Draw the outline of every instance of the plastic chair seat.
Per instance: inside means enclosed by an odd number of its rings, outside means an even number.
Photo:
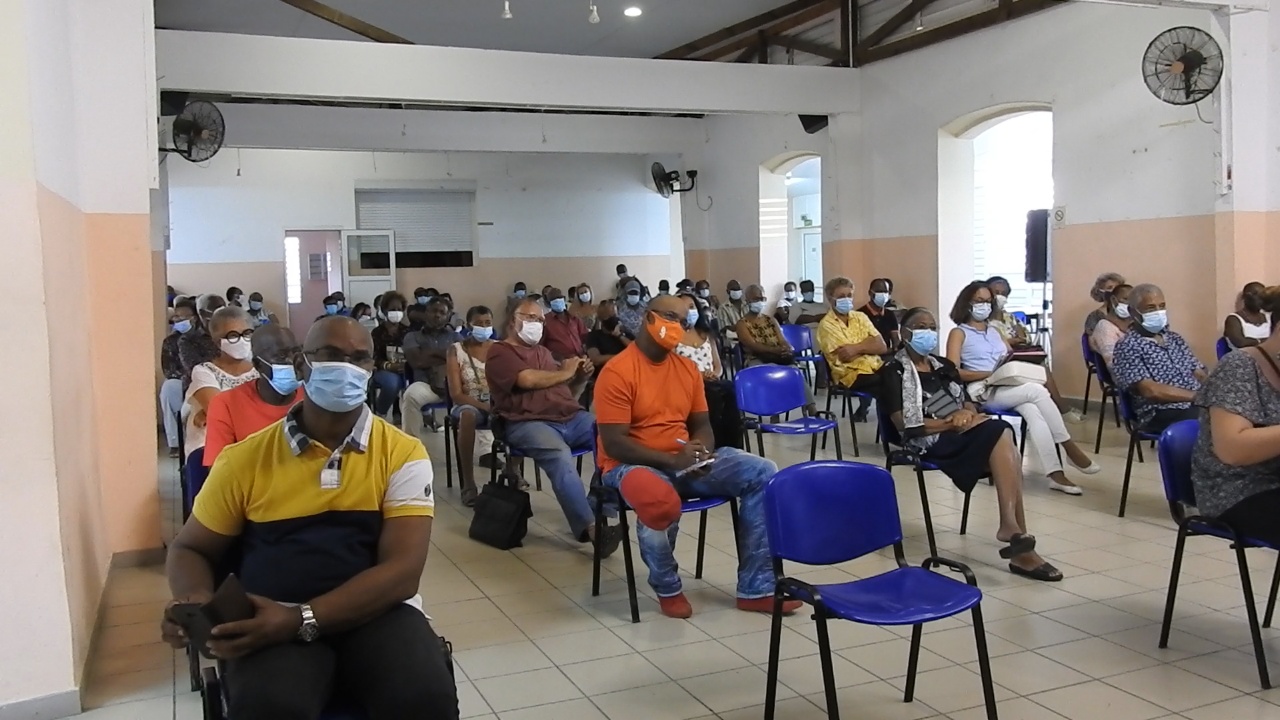
[[[914,625],[946,618],[970,609],[982,601],[982,593],[978,588],[957,581],[938,573],[918,567],[905,567],[869,578],[837,584],[816,586],[829,616],[871,625]],[[803,596],[799,590],[793,590],[792,594]],[[800,598],[812,604],[812,598]]]
[[[681,513],[699,512],[712,509],[728,503],[729,497],[709,497],[707,498],[682,498],[681,507]]]
[[[760,423],[760,429],[765,432],[788,435],[814,434],[837,429],[839,424],[834,420],[812,417],[802,417],[795,420],[778,423]]]
[[[1211,525],[1192,519],[1186,523],[1188,532],[1194,535],[1210,536],[1234,542],[1234,538],[1231,532],[1223,528]],[[1239,539],[1247,546],[1245,547],[1280,550],[1278,546],[1253,538],[1243,537]]]

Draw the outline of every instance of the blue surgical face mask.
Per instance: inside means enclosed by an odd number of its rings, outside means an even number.
[[[873,301],[878,307],[882,308],[886,307],[890,300],[891,294],[887,292],[878,292],[873,294]]]
[[[700,316],[698,309],[695,307],[688,310],[686,314],[686,325],[689,327],[693,327],[697,322]]]
[[[748,303],[748,308],[751,313],[757,314],[761,313],[765,310],[766,306],[766,301],[756,301]]]
[[[325,314],[328,315],[336,315],[340,307],[336,304],[327,304],[324,306]]]
[[[316,362],[310,364],[311,370],[310,377],[303,383],[307,396],[321,408],[334,413],[348,412],[356,409],[366,401],[368,383],[372,373],[353,364],[342,362]]]
[[[639,305],[641,299],[639,294],[627,294],[626,299],[627,303],[632,306],[636,306]]]
[[[911,336],[907,341],[913,350],[920,355],[928,355],[933,353],[937,349],[938,343],[938,331],[931,329],[921,328],[911,330]]]
[[[258,311],[262,309],[263,303],[260,301],[254,301],[250,300],[249,303],[249,308],[254,311]]]
[[[1130,310],[1127,303],[1118,303],[1115,307],[1115,312],[1117,316],[1123,319],[1127,319],[1130,318]]]
[[[430,300],[430,296],[424,295],[417,295],[416,300],[417,304],[426,306]]]
[[[188,319],[189,320],[182,320],[174,323],[172,327],[178,334],[184,334],[192,329],[193,325],[192,321]]]
[[[850,297],[843,297],[835,300],[834,307],[839,314],[846,315],[853,311],[854,307],[854,300]]]
[[[567,306],[566,300],[563,298],[556,298],[550,301],[550,309],[555,312],[560,313],[565,311]]]
[[[1167,310],[1159,309],[1141,314],[1141,323],[1143,328],[1148,332],[1153,334],[1162,332],[1167,326],[1168,321],[1167,314]]]
[[[804,302],[808,302],[810,303],[814,302],[815,294],[814,292],[806,292],[802,294],[802,298]]]
[[[971,315],[972,319],[980,322],[988,319],[992,312],[992,307],[991,303],[976,303],[971,306]]]
[[[526,297],[527,291],[522,289],[514,291],[514,296],[519,299]]]
[[[489,340],[493,335],[493,328],[491,327],[475,326],[471,328],[471,334],[474,339],[481,342]]]
[[[277,393],[286,396],[292,395],[300,384],[294,366],[290,364],[270,364],[271,374],[268,382]]]
[[[728,295],[730,299],[736,301],[741,299],[743,295],[743,290],[729,290]]]

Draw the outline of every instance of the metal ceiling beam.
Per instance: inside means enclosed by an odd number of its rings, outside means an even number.
[[[714,32],[656,56],[659,59],[686,59],[697,53],[749,33],[754,43],[755,39],[754,33],[771,23],[820,4],[824,4],[829,0],[795,0],[774,9]]]
[[[935,0],[911,0],[911,1],[859,42],[857,46],[857,51],[865,51],[876,46],[889,37],[903,25],[920,13]]]
[[[857,25],[858,21],[858,8],[855,0],[843,0],[840,7],[840,48],[842,55],[842,64],[851,68],[854,64],[854,48],[858,33]]]
[[[796,28],[811,23],[839,10],[840,0],[822,0],[824,1],[809,8],[770,25],[764,29],[770,36],[778,36]],[[756,36],[752,34],[737,39],[718,47],[694,59],[703,60],[717,60],[754,45],[758,42]]]
[[[1068,0],[1012,0],[1003,7],[997,7],[938,27],[917,32],[887,43],[864,49],[860,45],[857,51],[857,63],[861,65],[889,58],[959,37],[1037,12],[1064,4]]]
[[[812,55],[842,62],[845,58],[844,53],[838,48],[813,42],[792,36],[778,35],[770,38],[771,43],[776,45]]]
[[[363,37],[382,43],[407,44],[414,44],[412,41],[361,20],[316,0],[279,0],[284,3]]]
[[[754,47],[748,47],[741,52],[734,60],[735,63],[742,63],[754,61],[756,56],[758,53],[758,48]]]

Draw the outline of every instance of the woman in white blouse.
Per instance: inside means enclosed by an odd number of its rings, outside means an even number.
[[[680,293],[680,297],[687,301],[686,333],[675,350],[677,354],[693,361],[706,380],[719,380],[722,375],[720,356],[714,333],[710,327],[711,311],[707,304],[690,293]]]
[[[185,397],[184,415],[185,419],[185,441],[184,452],[189,456],[194,450],[204,448],[206,428],[206,412],[212,400],[218,393],[257,379],[258,375],[252,364],[251,336],[256,323],[246,310],[235,306],[227,306],[216,311],[209,322],[210,337],[219,345],[221,354],[214,360],[196,365],[191,372],[191,382]]]
[[[1230,314],[1225,318],[1223,335],[1232,349],[1237,349],[1259,345],[1271,336],[1270,313],[1263,310],[1262,297],[1265,286],[1259,282],[1251,282],[1243,287],[1237,312]]]
[[[1107,370],[1110,371],[1116,344],[1126,335],[1132,324],[1127,300],[1132,286],[1122,283],[1109,292],[1104,304],[1106,312],[1102,319],[1096,325],[1090,337],[1090,346],[1104,361]]]

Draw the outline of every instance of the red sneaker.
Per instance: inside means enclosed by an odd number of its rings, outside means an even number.
[[[681,619],[686,619],[691,617],[693,613],[692,606],[684,595],[681,593],[674,596],[666,597],[659,597],[660,610],[665,615],[672,618]]]
[[[738,609],[743,611],[770,614],[773,612],[774,598],[770,597],[756,598],[744,598],[738,597],[736,603]],[[802,607],[804,603],[798,600],[788,600],[783,602],[782,609],[784,615],[791,615]]]

